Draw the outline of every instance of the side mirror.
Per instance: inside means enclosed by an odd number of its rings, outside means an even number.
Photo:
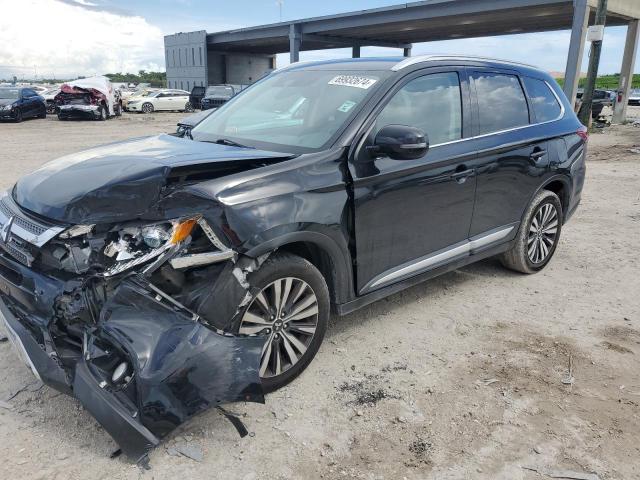
[[[428,136],[418,128],[404,125],[387,125],[378,132],[375,138],[373,146],[368,147],[369,152],[373,155],[386,154],[391,158],[397,160],[411,160],[423,157],[427,152],[429,148]]]

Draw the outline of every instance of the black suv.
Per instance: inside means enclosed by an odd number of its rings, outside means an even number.
[[[579,204],[585,173],[586,133],[559,87],[547,73],[525,65],[478,58],[431,56],[425,57],[342,60],[291,66],[274,72],[225,104],[195,127],[186,138],[162,135],[112,144],[63,157],[20,179],[0,201],[0,307],[10,335],[33,372],[49,385],[78,398],[130,456],[139,457],[175,427],[204,408],[230,401],[263,401],[263,392],[286,385],[310,363],[324,337],[331,308],[341,315],[424,280],[497,254],[507,268],[533,274],[547,266],[558,244],[562,227]]]

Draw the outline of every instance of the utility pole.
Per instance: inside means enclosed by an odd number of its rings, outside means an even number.
[[[588,127],[591,115],[592,103],[598,71],[599,64],[602,46],[603,31],[606,19],[607,5],[607,0],[599,0],[595,18],[594,26],[589,29],[595,32],[595,38],[592,41],[589,63],[587,80],[582,98],[582,103],[579,111],[578,116],[582,124]],[[600,33],[596,33],[599,29]]]

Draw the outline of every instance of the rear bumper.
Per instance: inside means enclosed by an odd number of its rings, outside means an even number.
[[[100,118],[99,107],[95,105],[62,105],[57,108],[59,117],[64,118],[94,119]]]

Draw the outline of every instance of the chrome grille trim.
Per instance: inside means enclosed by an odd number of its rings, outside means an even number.
[[[65,227],[42,222],[26,215],[15,203],[8,192],[0,197],[0,229],[13,218],[10,235],[14,235],[38,247],[41,247],[65,229]]]

